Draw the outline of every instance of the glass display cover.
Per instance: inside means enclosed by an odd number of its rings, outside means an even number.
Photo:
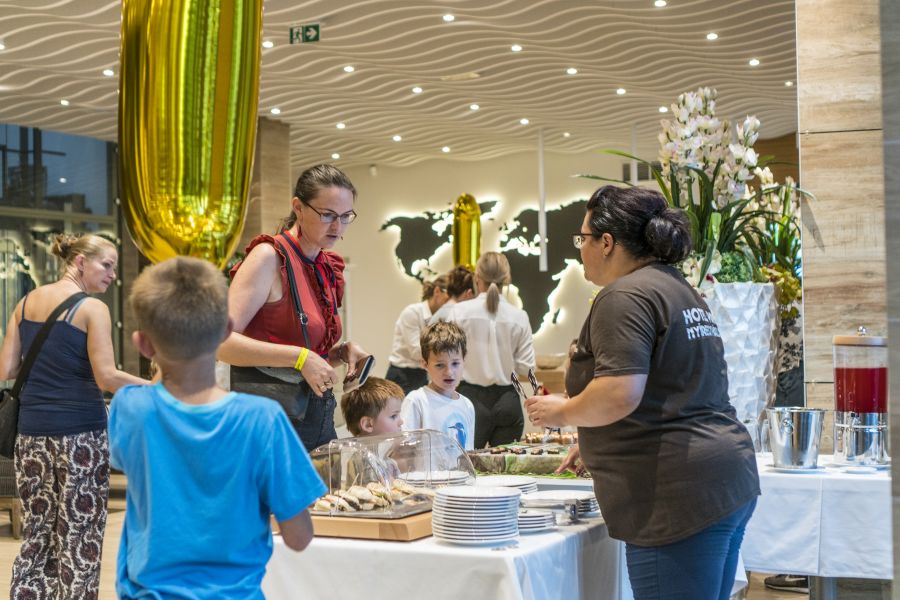
[[[430,430],[415,430],[377,436],[338,439],[311,451],[312,462],[330,491],[313,505],[313,514],[322,514],[373,518],[399,518],[431,510],[435,488],[451,485],[473,485],[475,478],[474,468],[466,452],[457,441],[442,433]]]

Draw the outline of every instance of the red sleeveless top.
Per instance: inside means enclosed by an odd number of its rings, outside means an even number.
[[[343,271],[346,266],[341,256],[333,252],[321,251],[313,261],[302,254],[298,240],[286,230],[276,236],[260,235],[254,238],[246,248],[248,256],[254,247],[261,243],[273,245],[281,260],[280,274],[282,286],[282,297],[278,301],[264,304],[249,323],[242,333],[257,340],[284,345],[306,346],[301,325],[295,311],[290,291],[286,268],[292,267],[303,310],[308,318],[307,329],[311,350],[323,356],[341,339],[342,327],[338,310],[342,304],[344,289]],[[229,271],[232,278],[241,266],[240,262]],[[275,243],[276,238],[282,246]]]

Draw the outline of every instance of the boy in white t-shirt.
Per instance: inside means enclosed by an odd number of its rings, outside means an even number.
[[[471,401],[455,391],[461,380],[466,349],[466,336],[460,327],[451,322],[439,321],[428,326],[421,335],[420,343],[424,369],[428,372],[429,384],[409,393],[405,398],[401,412],[404,430],[431,429],[444,433],[457,440],[465,450],[472,450],[474,446],[475,410]]]

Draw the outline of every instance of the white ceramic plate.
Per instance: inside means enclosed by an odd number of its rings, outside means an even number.
[[[573,501],[587,501],[596,500],[594,493],[589,491],[577,490],[545,490],[527,494],[527,499],[556,501],[560,502]]]
[[[833,463],[828,466],[836,468],[844,469],[851,468],[869,468],[877,470],[887,470],[891,468],[891,463],[885,464],[862,465],[850,463]]]
[[[433,512],[445,514],[453,514],[468,517],[477,517],[500,516],[510,515],[515,516],[517,512],[517,506],[506,506],[494,508],[487,507],[456,506],[439,504],[432,504]]]
[[[531,477],[518,475],[488,475],[476,477],[475,485],[485,487],[510,487],[519,488],[537,486],[537,480]]]
[[[442,488],[436,492],[437,498],[442,499],[485,500],[502,500],[517,499],[521,496],[521,492],[515,488],[493,487],[463,486],[450,488]]]
[[[433,527],[433,533],[439,536],[455,539],[485,539],[504,538],[516,535],[518,531],[517,527],[493,530],[481,530],[477,531],[457,529],[450,529],[438,527]]]
[[[514,525],[519,522],[515,518],[507,519],[493,519],[481,521],[475,521],[464,519],[455,519],[443,517],[437,517],[432,514],[431,522],[454,527],[476,527],[480,528],[493,527],[505,527],[509,525]]]
[[[507,537],[495,540],[469,540],[449,539],[435,534],[435,538],[443,542],[450,544],[466,546],[500,546],[515,542],[517,536]]]
[[[874,474],[878,472],[876,468],[872,466],[848,466],[841,469],[841,472],[849,474]]]
[[[499,538],[507,537],[515,534],[519,531],[517,527],[492,530],[473,530],[433,527],[432,531],[436,534],[445,537],[464,539],[476,539]]]
[[[515,488],[499,488],[517,492],[519,495],[503,498],[459,498],[443,496],[438,493],[432,502],[469,506],[514,506],[518,504],[519,500],[520,494]],[[443,488],[435,491],[462,489],[468,486],[458,486],[460,487]],[[483,488],[486,489],[497,489],[495,488]]]
[[[820,473],[825,471],[824,467],[819,466],[812,468],[787,468],[777,467],[771,466],[771,470],[781,473],[796,474],[803,474]]]

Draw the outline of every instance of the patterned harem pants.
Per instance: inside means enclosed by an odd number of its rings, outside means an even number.
[[[18,489],[24,508],[25,519],[24,540],[14,562],[10,595],[12,600],[76,599],[91,600],[98,596],[102,544],[107,515],[107,504],[109,485],[109,453],[107,432],[103,430],[66,436],[17,436],[15,451],[15,465]]]

